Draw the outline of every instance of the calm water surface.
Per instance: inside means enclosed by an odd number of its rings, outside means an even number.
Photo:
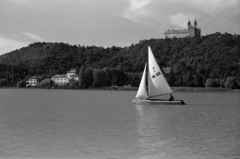
[[[135,97],[136,91],[98,91],[64,90],[18,89],[0,89],[0,158],[76,158],[111,159],[115,158],[124,159],[177,159],[198,158],[221,159],[233,159],[240,156],[240,92],[178,92],[174,93],[175,99],[184,99],[187,105],[173,106],[175,105],[135,105],[131,103],[131,99]]]

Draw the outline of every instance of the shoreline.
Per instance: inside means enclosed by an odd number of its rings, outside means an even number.
[[[45,88],[27,87],[20,88],[18,87],[0,87],[0,89],[44,89],[61,90],[98,90],[115,91],[113,90],[120,91],[137,91],[138,89],[138,87],[111,87],[93,88],[86,88],[88,89],[82,88],[78,88],[74,89],[68,88]],[[228,88],[223,88],[207,87],[171,87],[174,92],[199,92],[220,91],[240,91],[239,89],[236,90]]]
[[[204,91],[234,91],[233,89],[227,88],[221,88],[209,87],[205,88],[207,87],[172,87],[173,91],[177,91],[175,92],[182,91],[197,91],[195,92]]]
[[[174,92],[197,92],[212,91],[240,91],[240,90],[235,90],[228,88],[221,88],[207,87],[209,88],[203,87],[171,87]],[[138,88],[137,87],[133,87],[127,88],[123,87],[118,89],[119,90],[136,90],[137,92]]]

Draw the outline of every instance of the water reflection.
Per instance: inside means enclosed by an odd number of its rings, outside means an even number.
[[[137,144],[138,149],[143,156],[141,157],[147,157],[145,156],[154,157],[161,157],[165,156],[165,155],[164,151],[167,143],[166,140],[163,139],[161,135],[161,123],[158,112],[157,107],[152,106],[140,105],[136,105],[136,109],[138,116],[137,127],[136,131],[138,135],[138,139]]]

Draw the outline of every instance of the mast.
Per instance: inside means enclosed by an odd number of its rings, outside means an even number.
[[[147,59],[148,57],[147,62],[147,64],[148,68],[147,66],[148,74],[147,72],[148,78],[148,97],[150,97],[150,79],[151,81],[150,76],[151,78],[150,73],[149,67],[150,69],[149,64],[149,52],[150,46],[148,46],[148,54]]]

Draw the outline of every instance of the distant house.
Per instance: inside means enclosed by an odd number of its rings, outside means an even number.
[[[171,67],[164,67],[163,70],[165,73],[170,73],[172,69]]]
[[[51,80],[55,82],[54,83],[58,84],[59,85],[63,85],[69,83],[69,79],[67,75],[56,75],[52,77]]]
[[[70,79],[74,76],[76,76],[76,69],[72,69],[69,71],[67,71],[67,75],[66,76]]]
[[[192,26],[190,20],[189,20],[187,25],[188,27],[187,29],[181,30],[168,30],[164,33],[166,36],[166,38],[175,38],[173,37],[177,38],[192,37],[200,37],[201,35],[201,29],[197,27],[197,23],[196,19],[194,22],[194,26]]]
[[[76,73],[76,69],[71,69],[69,72],[68,70],[66,75],[56,75],[51,78],[51,80],[55,83],[59,85],[63,85],[69,83],[70,80],[73,80],[78,81],[79,79],[78,75]]]
[[[33,76],[29,78],[26,82],[26,86],[29,87],[29,86],[36,87],[37,85],[40,81],[40,77],[36,76]]]
[[[79,76],[75,74],[76,75],[72,75],[71,78],[72,79],[76,81],[80,80],[79,79]]]

